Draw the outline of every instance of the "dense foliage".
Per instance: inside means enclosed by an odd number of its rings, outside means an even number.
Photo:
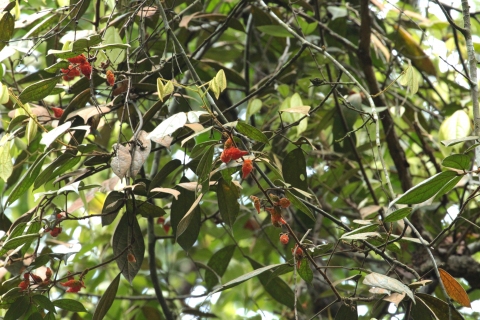
[[[475,49],[480,45],[472,37],[480,28],[478,16],[465,0],[455,7],[432,0],[427,8],[400,1],[334,1],[108,0],[6,1],[0,1],[0,109],[2,113],[0,149],[1,313],[5,319],[191,319],[196,318],[247,319],[479,319],[480,294],[478,179],[480,120]]]

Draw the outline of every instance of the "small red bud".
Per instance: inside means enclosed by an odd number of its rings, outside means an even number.
[[[280,242],[285,245],[288,244],[289,240],[289,238],[288,234],[284,234],[280,235]]]
[[[252,160],[248,159],[246,159],[243,164],[242,167],[242,178],[245,179],[246,179],[249,174],[250,174],[253,169],[253,165]]]

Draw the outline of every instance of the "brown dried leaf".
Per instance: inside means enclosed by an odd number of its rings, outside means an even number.
[[[130,177],[134,178],[138,173],[145,162],[151,150],[151,141],[147,137],[148,133],[142,130],[138,133],[137,141],[131,141],[130,144],[131,152],[132,156],[132,160],[130,168]]]
[[[451,298],[460,304],[465,307],[471,308],[470,300],[465,290],[458,281],[454,278],[446,271],[440,268],[439,269],[440,277],[447,293]]]
[[[99,107],[94,106],[90,106],[88,107],[82,108],[69,113],[66,120],[76,116],[79,116],[84,119],[84,123],[87,123],[88,119],[96,115],[101,114],[108,113],[110,110],[110,108],[105,106]]]
[[[391,293],[392,292],[386,289],[375,287],[373,287],[369,289],[369,293],[370,292],[374,294],[385,294],[390,295]]]
[[[159,188],[154,188],[149,192],[159,192],[166,193],[170,194],[174,196],[177,201],[178,199],[179,194],[180,196],[180,191],[179,191],[175,189],[168,188],[164,188],[158,187]]]
[[[397,308],[399,304],[399,303],[405,298],[406,294],[405,292],[401,293],[393,293],[390,295],[384,298],[383,299],[383,300],[388,301],[394,303]]]
[[[113,158],[112,156],[111,164],[110,164],[113,171],[120,179],[124,178],[129,170],[130,166],[131,166],[132,160],[129,150],[129,148],[124,146],[120,144],[114,144],[113,147],[115,153]]]

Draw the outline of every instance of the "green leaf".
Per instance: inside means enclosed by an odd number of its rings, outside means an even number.
[[[446,314],[447,316],[450,310],[452,316],[452,320],[463,320],[464,318],[456,309],[450,308],[448,304],[442,300],[427,294],[421,293],[415,293],[416,297],[421,299],[424,304],[435,314],[438,319],[444,319]]]
[[[209,191],[210,174],[213,164],[213,158],[215,149],[213,144],[206,151],[201,158],[196,170],[198,178],[198,182],[202,187],[202,193],[205,194]]]
[[[358,315],[355,301],[352,305],[348,305],[342,304],[337,312],[336,317],[335,315],[335,320],[356,320],[358,319]]]
[[[149,190],[154,189],[152,188],[160,187],[166,177],[180,166],[181,166],[181,161],[177,159],[175,159],[170,161],[161,168],[161,169],[155,176],[152,180],[149,186]]]
[[[311,283],[313,279],[313,273],[309,265],[309,263],[308,259],[303,259],[300,264],[300,266],[298,270],[298,273],[302,279],[308,283]]]
[[[62,59],[66,59],[75,57],[83,53],[83,50],[76,51],[68,50],[63,50],[49,49],[47,55],[54,55],[58,58]]]
[[[1,14],[0,21],[0,51],[8,44],[13,34],[15,21],[14,17],[8,12],[4,12]]]
[[[227,269],[229,263],[235,251],[236,245],[229,245],[219,250],[212,255],[209,260],[207,264],[217,275],[215,275],[212,271],[207,269],[205,273],[205,281],[207,289],[210,290],[219,282],[217,276],[222,277]]]
[[[140,269],[144,258],[145,248],[143,235],[136,217],[133,213],[127,210],[121,219],[115,230],[112,243],[114,256],[119,256],[116,260],[118,268],[126,279],[131,283]],[[129,253],[133,254],[135,258],[136,262],[128,262],[128,255]]]
[[[315,217],[308,207],[296,196],[291,192],[287,190],[285,192],[285,196],[289,199],[292,205],[297,209],[301,211],[307,215],[308,217],[314,221],[316,220]]]
[[[391,213],[387,216],[385,217],[384,222],[389,223],[397,221],[402,219],[406,217],[411,213],[412,209],[413,208],[407,207],[395,211]]]
[[[367,225],[356,229],[349,232],[344,233],[341,237],[342,238],[352,236],[352,235],[364,233],[376,231],[378,229],[379,225],[377,224],[370,224],[372,225]]]
[[[92,35],[85,38],[79,39],[73,42],[72,47],[72,51],[82,51],[85,49],[87,49],[92,46],[99,44],[102,40],[100,35]]]
[[[87,312],[87,311],[83,305],[83,304],[76,300],[70,299],[60,299],[53,301],[54,306],[59,308],[65,310],[73,312]]]
[[[141,216],[146,218],[151,217],[160,217],[166,214],[165,210],[151,203],[144,201],[139,200],[135,200],[136,208],[134,209],[136,209],[135,213],[141,215]],[[129,198],[126,202],[127,210],[129,210],[133,212],[134,208],[133,207],[133,200]]]
[[[5,315],[3,319],[6,320],[16,320],[20,318],[29,308],[30,306],[30,302],[28,297],[26,296],[22,296],[15,300],[10,306]]]
[[[63,164],[74,157],[74,155],[70,153],[65,153],[63,154],[62,154],[49,165],[44,169],[40,173],[36,178],[33,186],[33,190],[35,190],[41,186],[42,186],[47,182],[55,178],[56,176],[51,174]]]
[[[450,171],[446,171],[437,174],[425,180],[409,190],[399,198],[392,203],[407,204],[417,204],[425,201],[432,197],[446,184],[454,178],[457,177],[457,173]]]
[[[267,266],[263,267],[260,267],[254,270],[232,280],[222,285],[210,293],[209,296],[213,295],[214,293],[222,291],[236,286],[252,278],[260,275],[272,269],[278,268],[279,267],[284,265],[286,264],[276,264]]]
[[[13,171],[13,167],[12,158],[10,154],[10,146],[11,144],[9,140],[10,135],[11,134],[7,133],[2,136],[2,137],[0,141],[0,178],[4,180],[6,182],[8,178],[9,178]]]
[[[43,295],[33,295],[31,298],[32,300],[38,304],[41,308],[46,310],[50,312],[56,313],[55,306],[50,299]]]
[[[115,219],[117,215],[120,210],[124,205],[125,201],[125,194],[121,192],[115,191],[111,191],[107,196],[104,203],[102,210],[102,216],[101,218],[102,222],[102,226],[106,226],[111,224]]]
[[[252,139],[258,141],[262,142],[269,145],[269,141],[266,135],[256,128],[244,122],[240,121],[237,124],[236,128],[239,132]]]
[[[306,163],[305,156],[301,148],[296,148],[286,155],[282,163],[282,172],[284,180],[288,183],[295,187],[308,192],[307,174],[306,169]]]
[[[190,209],[196,200],[195,193],[179,187],[175,188],[181,192],[177,199],[173,199],[171,209],[171,225],[175,236],[176,234],[179,223]],[[200,231],[201,212],[199,207],[197,206],[191,214],[188,226],[181,236],[177,237],[176,238],[181,247],[185,250],[189,250],[193,245],[197,239]],[[187,178],[183,177],[180,181],[182,183],[190,181]]]
[[[292,290],[285,281],[278,277],[271,279],[269,273],[262,273],[258,275],[258,279],[259,279],[266,292],[268,292],[275,300],[284,305],[290,308],[294,309],[294,294]],[[247,257],[250,263],[254,269],[260,269],[264,266],[249,257]]]
[[[58,70],[63,69],[67,69],[70,64],[68,61],[66,61],[62,60],[44,69],[46,72],[51,73],[56,73]]]
[[[103,319],[112,305],[115,299],[119,285],[120,277],[121,273],[119,273],[108,287],[100,299],[93,315],[92,320],[99,320]]]
[[[42,80],[31,85],[27,87],[23,90],[19,96],[19,100],[23,103],[40,100],[44,98],[49,95],[52,90],[54,89],[60,78],[60,76],[55,77],[48,79]]]
[[[220,93],[224,91],[227,87],[227,82],[224,70],[222,69],[220,69],[217,73],[214,79],[214,81]],[[218,100],[218,97],[217,98]]]
[[[176,239],[178,242],[178,239],[187,229],[192,221],[193,217],[195,216],[196,210],[199,204],[199,203],[203,197],[203,194],[200,194],[195,201],[191,206],[187,212],[180,221],[177,226],[176,235]]]
[[[15,249],[26,243],[39,238],[39,234],[28,234],[20,236],[10,239],[3,244],[2,251],[4,250],[8,250]]]
[[[238,202],[239,194],[237,187],[233,184],[229,184],[222,179],[220,179],[217,186],[217,198],[219,210],[223,220],[231,229],[236,220],[239,212],[240,207]]]
[[[262,26],[258,26],[257,29],[266,34],[272,36],[285,38],[286,37],[293,37],[293,35],[289,33],[286,29],[279,25],[264,25]]]
[[[248,121],[250,117],[250,116],[254,115],[260,111],[262,107],[262,101],[259,99],[252,99],[254,100],[250,100],[247,107],[246,116],[246,121]]]
[[[105,33],[104,38],[103,44],[105,45],[110,44],[116,44],[123,43],[122,37],[120,35],[118,31],[115,27],[112,26],[107,29]],[[113,65],[117,65],[125,60],[126,56],[125,50],[123,49],[116,48],[114,49],[108,49],[105,53]]]
[[[462,175],[455,177],[443,186],[438,192],[435,196],[434,200],[436,200],[443,196],[445,194],[452,190],[462,178],[464,176]]]
[[[471,159],[472,158],[467,155],[463,154],[454,154],[447,157],[442,161],[442,165],[446,167],[452,168],[460,170],[464,170],[466,171],[470,169],[471,163]]]
[[[96,50],[100,50],[117,49],[126,49],[132,47],[128,44],[120,43],[113,43],[109,44],[105,44],[97,46],[90,47],[90,49]]]

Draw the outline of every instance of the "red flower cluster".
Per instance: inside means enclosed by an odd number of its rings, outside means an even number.
[[[243,164],[242,167],[242,178],[245,179],[246,179],[253,169],[253,164],[252,160],[248,159],[245,159]]]
[[[55,227],[51,230],[50,231],[50,235],[53,237],[57,237],[62,231],[62,227]],[[45,230],[48,231],[48,230],[49,229]]]
[[[112,71],[111,70],[107,70],[106,73],[106,77],[107,81],[110,86],[113,86],[115,82],[115,77]]]
[[[86,288],[84,284],[83,280],[75,280],[73,276],[69,276],[68,279],[69,280],[60,284],[63,286],[67,287],[69,288],[65,291],[68,292],[75,293],[79,292],[82,288]]]
[[[271,214],[271,220],[272,224],[276,227],[281,227],[281,225],[286,224],[286,222],[283,218],[281,214],[281,210],[279,206],[274,206],[273,208],[269,207],[264,208]]]
[[[233,160],[235,160],[239,159],[243,156],[248,154],[250,152],[242,150],[241,150],[235,147],[233,142],[231,138],[228,138],[224,144],[224,149],[220,157],[221,161],[225,163],[227,163]]]
[[[63,78],[65,81],[69,81],[73,80],[76,76],[80,76],[80,73],[84,75],[87,79],[90,79],[92,71],[92,67],[86,58],[82,53],[81,55],[67,59],[69,62],[73,64],[68,67],[68,69],[61,69],[61,71],[64,75]]]
[[[55,118],[60,118],[63,114],[64,110],[60,108],[54,107],[52,107],[51,110],[53,111]]]
[[[39,276],[28,272],[24,274],[24,280],[20,282],[21,283],[17,286],[23,291],[27,290],[30,285],[31,284],[43,286],[49,284],[52,274],[52,270],[48,267],[44,275],[46,276],[44,280]],[[29,280],[32,279],[33,283]]]

